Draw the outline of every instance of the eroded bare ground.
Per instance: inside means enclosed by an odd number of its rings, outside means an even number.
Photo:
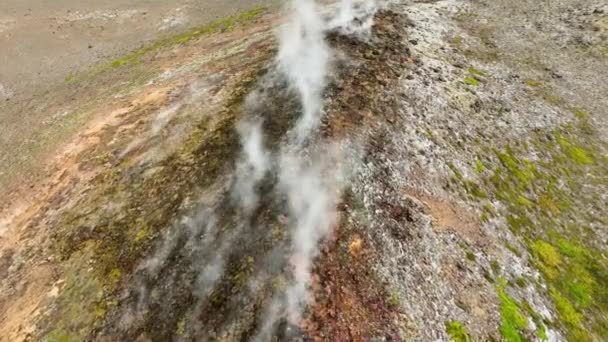
[[[49,104],[79,93],[72,106],[84,110],[87,126],[50,165],[46,184],[16,192],[3,211],[0,322],[5,340],[246,340],[254,338],[336,340],[573,340],[605,340],[608,309],[607,210],[608,162],[605,143],[607,50],[606,8],[593,2],[543,3],[519,0],[505,5],[494,2],[448,0],[432,2],[395,2],[376,12],[370,35],[354,35],[335,30],[325,38],[337,52],[325,96],[325,115],[317,140],[341,142],[340,154],[331,158],[352,168],[337,209],[338,219],[315,262],[310,301],[300,322],[281,317],[273,321],[272,302],[291,282],[288,227],[291,220],[286,202],[276,195],[277,174],[269,174],[259,187],[261,205],[249,213],[234,205],[231,195],[240,146],[235,124],[243,118],[263,117],[266,146],[275,152],[300,113],[298,101],[274,66],[276,18],[269,14],[251,16],[234,25],[141,54],[141,64],[129,62],[107,72],[124,73],[125,83],[100,91],[110,78],[103,73],[81,80],[78,87],[49,97]],[[245,99],[252,91],[259,100],[254,103]]]
[[[257,19],[259,10],[246,19],[257,21],[246,29],[231,21],[226,24],[240,27],[225,34],[214,34],[198,39],[193,43],[168,47],[154,56],[145,56],[145,69],[139,65],[129,65],[92,80],[86,79],[79,84],[79,94],[92,102],[83,107],[93,112],[85,115],[94,118],[49,166],[50,181],[34,188],[32,194],[20,189],[9,195],[3,217],[3,271],[7,276],[3,284],[3,335],[9,340],[19,339],[29,335],[38,319],[44,320],[45,315],[54,316],[42,308],[65,310],[81,307],[85,309],[63,317],[76,330],[66,330],[75,338],[86,336],[100,312],[95,310],[104,283],[97,279],[97,272],[82,255],[93,252],[89,246],[74,258],[82,263],[59,261],[68,258],[56,253],[64,249],[82,250],[84,246],[70,244],[68,227],[75,218],[66,215],[70,209],[82,208],[101,215],[104,209],[119,210],[130,197],[113,197],[114,193],[119,194],[118,181],[124,177],[131,177],[127,171],[140,175],[147,169],[147,175],[153,174],[146,165],[154,165],[156,171],[162,170],[158,162],[185,149],[184,145],[194,145],[193,139],[205,137],[209,144],[225,142],[213,142],[215,132],[228,129],[227,124],[234,120],[233,115],[223,115],[242,94],[249,79],[254,79],[259,67],[268,60],[272,47],[272,39],[269,30],[271,18]],[[60,297],[55,300],[59,288],[78,292],[77,299],[62,306]],[[116,82],[116,73],[126,73],[123,83],[105,90],[106,82]],[[216,164],[206,169],[219,171],[222,154],[217,154]],[[49,271],[44,274],[30,267],[38,264]],[[221,145],[216,153],[221,153],[234,147]],[[177,190],[189,185],[175,182],[172,186]],[[141,234],[131,237],[143,242],[147,237]],[[152,196],[157,204],[165,199]],[[68,270],[58,264],[75,266]],[[175,204],[166,202],[167,208],[174,208]],[[137,235],[139,227],[134,227],[132,233]],[[169,185],[167,180],[157,186]],[[178,176],[167,169],[168,175]],[[190,190],[181,192],[185,197]],[[58,238],[49,240],[54,234]]]

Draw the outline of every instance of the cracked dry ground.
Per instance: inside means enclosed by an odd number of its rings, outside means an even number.
[[[357,161],[340,196],[338,222],[315,262],[312,298],[298,327],[279,320],[275,327],[275,340],[496,340],[602,341],[608,339],[607,187],[606,116],[608,85],[608,7],[593,1],[543,2],[519,0],[507,2],[445,0],[441,1],[396,1],[376,13],[370,36],[359,37],[331,31],[326,38],[336,53],[325,97],[325,115],[317,139],[327,141],[347,140],[342,153]],[[50,161],[34,187],[23,186],[9,194],[2,210],[0,327],[3,340],[77,341],[82,340],[247,340],[254,337],[274,293],[283,289],[289,281],[286,204],[265,194],[246,231],[236,230],[242,214],[230,203],[230,190],[240,147],[234,124],[243,117],[262,116],[268,148],[276,150],[298,116],[299,105],[272,63],[277,48],[272,30],[279,20],[274,14],[257,11],[164,43],[64,85],[18,110],[43,110],[58,114],[48,123],[77,132]],[[225,254],[226,267],[210,289],[203,287],[199,276],[219,252]],[[266,100],[256,107],[245,106],[245,96],[253,91]],[[259,189],[261,194],[272,193],[277,177],[270,174]]]

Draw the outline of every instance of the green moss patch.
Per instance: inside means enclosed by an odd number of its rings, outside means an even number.
[[[130,63],[138,62],[141,57],[148,53],[169,45],[184,43],[202,36],[216,32],[230,30],[238,26],[251,21],[263,13],[267,9],[264,7],[258,7],[252,10],[225,18],[219,19],[208,24],[194,29],[187,33],[161,40],[149,46],[144,47],[122,58],[112,61],[109,65],[114,68]]]
[[[608,161],[602,157],[608,148],[595,133],[592,125],[581,124],[587,121],[587,115],[579,114],[579,123],[567,125],[553,131],[534,133],[527,142],[516,143],[501,149],[487,148],[488,152],[483,156],[485,170],[479,173],[477,165],[471,166],[478,179],[467,179],[452,165],[456,180],[462,187],[467,198],[478,202],[484,209],[489,200],[502,203],[494,216],[504,217],[509,228],[515,235],[519,236],[531,255],[531,263],[542,273],[550,291],[544,294],[554,303],[558,318],[552,324],[563,330],[570,340],[583,341],[591,339],[602,340],[608,339],[608,278],[608,263],[603,255],[607,254],[605,242],[598,240],[597,228],[608,225],[608,215],[602,193],[608,190]],[[520,340],[521,321],[512,301],[504,294],[504,288],[498,288],[505,320],[501,329],[506,340]],[[486,199],[470,195],[471,187],[484,194]],[[520,252],[511,247],[515,254]]]
[[[517,302],[506,293],[506,283],[503,279],[499,279],[499,283],[496,287],[498,294],[500,306],[500,322],[501,320],[500,332],[505,342],[518,342],[526,340],[523,333],[527,325],[527,320],[520,310]]]
[[[145,46],[134,51],[127,55],[98,66],[92,70],[82,75],[78,76],[71,74],[66,78],[66,82],[73,83],[81,80],[85,78],[95,76],[112,69],[118,68],[127,65],[132,65],[139,64],[144,56],[161,49],[167,47],[177,44],[182,44],[200,37],[214,33],[219,32],[229,31],[253,21],[267,11],[266,7],[260,6],[252,10],[216,20],[208,24],[193,29],[188,32],[159,40],[150,45]]]
[[[92,257],[94,244],[89,244],[86,248],[76,254],[64,267],[65,283],[55,304],[52,309],[50,324],[40,326],[44,336],[43,340],[50,341],[81,341],[86,339],[90,330],[97,324],[99,319],[105,312],[103,308],[104,284],[94,271],[86,270],[86,261]]]
[[[484,172],[486,168],[485,167],[482,162],[478,159],[476,159],[475,162],[475,172],[476,174],[480,174]]]
[[[525,84],[531,87],[540,87],[542,85],[541,82],[535,80],[529,79],[525,81]]]
[[[480,84],[480,82],[476,79],[473,77],[465,77],[464,82],[465,84],[473,86],[479,86]]]
[[[561,257],[557,250],[551,245],[546,242],[542,241],[536,241],[530,244],[530,249],[533,254],[540,262],[538,266],[549,278],[554,279],[558,277],[559,273],[559,267],[562,263]]]
[[[484,71],[480,70],[473,67],[469,67],[467,70],[471,75],[483,77],[487,77],[489,75]]]
[[[458,321],[451,321],[446,323],[446,331],[452,341],[457,342],[468,342],[472,341],[468,333],[462,323]]]

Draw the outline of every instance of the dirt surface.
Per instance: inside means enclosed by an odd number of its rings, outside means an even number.
[[[33,0],[5,0],[0,3],[0,44],[3,48],[0,52],[0,99],[18,101],[32,95],[34,89],[47,88],[53,83],[65,79],[68,75],[77,73],[94,64],[127,53],[163,36],[174,34],[241,11],[249,10],[263,4],[268,5],[269,1],[253,0],[226,1],[214,0],[180,0],[176,1],[146,0],[131,1],[123,0],[95,0],[79,1],[65,0],[55,1]]]
[[[168,2],[164,1],[19,1],[7,0],[0,3],[0,74],[0,193],[4,195],[24,186],[24,182],[35,181],[42,172],[43,167],[88,119],[79,117],[80,108],[91,99],[92,92],[85,93],[69,87],[75,78],[96,70],[103,70],[107,64],[143,47],[147,47],[164,38],[191,31],[195,27],[201,27],[214,21],[263,5],[276,5],[277,1],[203,1],[189,0]],[[93,92],[98,92],[113,85],[111,76]],[[125,81],[114,75],[114,84]]]
[[[305,340],[368,341],[603,341],[608,339],[608,144],[607,139],[608,7],[591,0],[545,2],[518,0],[507,3],[481,0],[395,1],[364,9],[342,26],[329,25],[340,17],[332,6],[324,9],[328,25],[319,36],[332,51],[324,88],[318,94],[324,110],[317,127],[291,155],[319,169],[299,174],[294,167],[296,195],[284,191],[282,159],[306,106],[280,61],[281,49],[275,30],[285,19],[273,10],[259,8],[209,23],[203,15],[193,27],[162,28],[179,11],[160,6],[145,15],[155,18],[153,22],[98,6],[82,21],[133,20],[154,29],[158,38],[145,46],[125,54],[81,62],[90,66],[68,78],[48,78],[51,88],[30,99],[4,102],[6,125],[0,126],[0,195],[4,194],[0,209],[0,341],[180,341]],[[319,203],[330,203],[330,215],[310,226],[327,228],[324,236],[310,246],[309,236],[293,233],[301,219],[294,207],[309,213]],[[243,126],[257,121],[264,150],[250,147],[243,136]],[[297,316],[290,314],[285,300],[301,284],[305,293]],[[247,153],[252,151],[272,160],[260,177]],[[299,278],[307,259],[296,252],[303,246],[313,248],[304,283]],[[323,194],[306,203],[310,191]],[[243,183],[252,185],[246,193],[239,192]],[[15,1],[13,11],[28,7]]]
[[[147,60],[145,70],[133,65],[107,70],[94,81],[86,80],[77,85],[77,91],[83,98],[71,103],[82,103],[91,111],[73,132],[77,132],[66,145],[57,141],[55,154],[44,158],[45,163],[41,169],[41,182],[34,187],[17,187],[2,204],[3,211],[0,229],[0,248],[3,258],[2,271],[7,277],[3,284],[0,302],[2,340],[13,341],[27,339],[32,333],[35,337],[36,324],[45,319],[44,308],[53,301],[59,288],[71,287],[80,295],[89,295],[80,291],[97,291],[100,283],[97,279],[88,283],[84,274],[77,274],[70,285],[57,267],[54,242],[48,239],[53,233],[49,230],[57,216],[40,215],[41,212],[62,210],[64,201],[78,203],[88,191],[86,185],[96,179],[104,183],[99,177],[110,164],[97,164],[95,156],[115,138],[121,141],[114,152],[133,161],[148,162],[173,153],[191,133],[197,119],[191,117],[203,111],[210,115],[218,111],[236,89],[233,78],[239,79],[252,71],[240,64],[251,60],[252,65],[258,65],[260,56],[267,56],[265,47],[246,57],[242,55],[260,46],[259,41],[269,35],[269,18],[248,29],[235,28],[233,33],[206,35],[182,46],[171,48],[172,53],[165,56],[159,55],[153,62]],[[221,24],[239,26],[246,21],[254,20],[265,11],[259,9],[254,12],[245,12],[247,17],[236,17]],[[157,140],[156,134],[162,131],[167,132],[169,122],[173,142]],[[19,266],[26,259],[28,265],[40,265],[37,270],[26,271]],[[85,313],[79,319],[89,325],[95,317]],[[62,97],[71,90],[64,89],[52,94]],[[88,96],[99,93],[103,100],[98,102]],[[109,93],[103,87],[114,82]],[[83,334],[69,334],[74,338],[82,338]],[[46,328],[52,331],[58,328],[51,326]],[[49,128],[60,130],[60,125]],[[227,27],[221,26],[221,30],[229,31]]]

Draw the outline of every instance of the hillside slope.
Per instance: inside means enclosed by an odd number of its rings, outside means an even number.
[[[608,8],[593,1],[439,1],[354,2],[316,8],[305,1],[295,1],[291,15],[258,8],[160,41],[80,75],[43,97],[42,109],[70,113],[52,118],[61,126],[72,126],[76,134],[70,143],[55,151],[39,181],[10,193],[0,212],[0,334],[6,341],[27,340],[71,341],[264,340],[409,340],[600,341],[608,339],[608,159],[606,142],[608,77]]]

